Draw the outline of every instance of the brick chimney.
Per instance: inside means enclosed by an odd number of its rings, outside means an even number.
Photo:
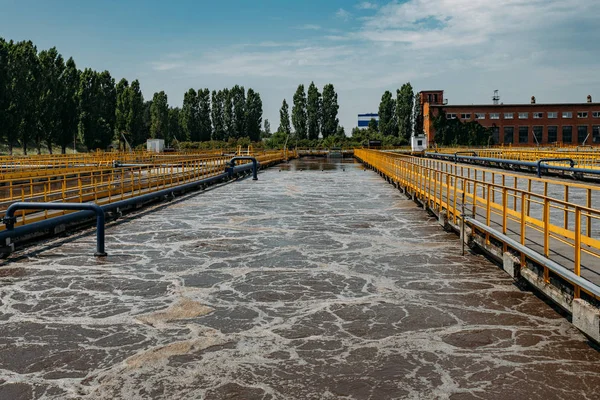
[[[536,100],[535,96],[532,96],[531,99],[531,104],[536,104]]]

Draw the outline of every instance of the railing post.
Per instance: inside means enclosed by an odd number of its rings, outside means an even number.
[[[581,256],[581,210],[578,206],[575,209],[575,227],[574,236],[575,240],[574,247],[575,254],[574,255],[574,273],[578,276],[580,276]]]
[[[520,232],[520,236],[521,236],[520,240],[522,245],[525,245],[526,229],[526,216],[524,203],[525,203],[526,196],[524,192],[522,192],[521,195],[521,211]]]
[[[549,218],[550,220],[550,206],[548,198],[544,198],[544,220],[543,218],[544,226],[544,254],[547,258],[549,255],[549,234],[550,226],[549,228],[550,223]]]
[[[502,226],[502,230],[503,234],[506,234],[507,230],[507,215],[508,203],[507,205],[508,199],[508,189],[504,186],[503,185],[502,192],[502,197],[503,201],[502,206],[502,221],[503,219]]]
[[[591,228],[592,222],[591,215],[590,217],[589,212],[586,218],[586,233],[588,237],[592,236],[591,232],[592,232]],[[586,205],[587,209],[592,208],[592,189],[588,187],[587,192],[587,198]]]

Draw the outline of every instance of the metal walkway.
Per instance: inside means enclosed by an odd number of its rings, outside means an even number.
[[[555,279],[567,282],[567,290],[574,298],[585,297],[595,302],[599,299],[600,287],[600,187],[555,179],[542,179],[520,174],[423,158],[410,157],[378,151],[361,149],[354,152],[358,158],[376,169],[390,181],[398,184],[438,215],[445,215],[449,223],[456,227],[460,226],[462,217],[472,217],[489,229],[483,230],[471,225],[472,235],[483,235],[485,244],[499,240],[493,232],[498,232],[512,239],[543,257],[557,263],[577,276],[576,280],[583,279],[592,283],[596,288],[592,291],[584,289],[570,276],[561,276],[542,264],[544,282],[549,284]],[[509,250],[521,258],[521,268],[527,268],[530,260],[519,250],[500,243],[504,252]]]

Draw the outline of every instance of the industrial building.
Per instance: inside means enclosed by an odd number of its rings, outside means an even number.
[[[363,129],[364,129],[368,128],[369,122],[373,119],[375,119],[378,123],[379,121],[379,117],[377,113],[367,113],[365,114],[358,114],[358,128]]]
[[[430,146],[435,144],[435,135],[434,120],[443,111],[447,119],[458,119],[463,122],[476,121],[483,126],[493,130],[493,144],[530,146],[541,145],[589,145],[600,146],[600,103],[594,103],[591,96],[587,96],[587,102],[578,103],[538,104],[533,95],[529,104],[502,104],[496,90],[491,104],[469,105],[449,105],[445,99],[443,90],[421,91],[419,96],[424,119],[424,130]]]

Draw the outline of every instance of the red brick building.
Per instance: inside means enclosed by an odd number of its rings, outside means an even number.
[[[578,145],[589,145],[600,146],[600,103],[593,103],[590,95],[585,103],[543,104],[537,104],[533,96],[530,104],[496,104],[474,105],[451,105],[445,104],[443,90],[420,92],[421,109],[424,117],[424,130],[430,146],[435,143],[435,130],[433,126],[434,119],[443,109],[448,119],[459,119],[464,122],[476,121],[485,127],[493,129],[493,139],[495,144],[530,145],[547,145],[551,144]]]

